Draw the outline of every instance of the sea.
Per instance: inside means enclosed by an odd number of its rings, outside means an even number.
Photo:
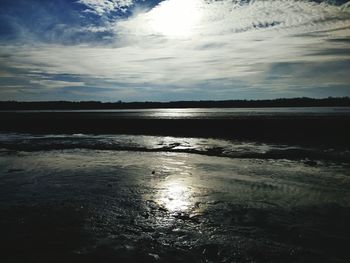
[[[350,145],[340,140],[308,144],[295,141],[266,140],[258,138],[208,136],[198,130],[198,137],[191,133],[185,136],[169,134],[145,134],[139,129],[137,133],[93,132],[38,132],[0,129],[0,245],[3,251],[2,262],[349,262],[350,223]],[[1,122],[6,126],[7,115],[16,116],[20,122],[23,115],[34,117],[50,114],[74,114],[95,119],[101,117],[114,123],[121,119],[164,120],[184,119],[189,120],[226,120],[246,118],[308,118],[313,119],[336,118],[338,122],[348,122],[350,115],[350,107],[333,108],[261,108],[227,109],[176,109],[53,111],[21,111],[0,113]],[[41,119],[41,125],[46,126],[45,119]]]

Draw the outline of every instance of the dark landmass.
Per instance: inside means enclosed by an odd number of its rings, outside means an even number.
[[[235,100],[213,101],[184,101],[162,102],[107,102],[105,103],[97,101],[82,101],[78,102],[66,101],[25,102],[7,101],[0,101],[0,110],[86,110],[109,109],[141,109],[164,108],[245,108],[268,107],[350,107],[350,97],[340,97],[336,98],[330,97],[321,99],[307,98],[286,98],[266,100]]]

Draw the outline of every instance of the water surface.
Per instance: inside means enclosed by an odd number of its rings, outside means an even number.
[[[0,246],[3,250],[2,262],[224,262],[349,262],[348,245],[350,241],[350,148],[348,142],[350,108],[274,108],[270,109],[171,109],[96,111],[28,111],[0,113],[1,126],[0,143]]]
[[[178,108],[154,109],[127,109],[105,110],[28,110],[6,111],[2,112],[33,113],[92,113],[90,114],[96,113],[101,114],[105,113],[112,116],[116,117],[133,118],[131,117],[144,118],[166,119],[187,118],[231,118],[249,116],[318,116],[350,116],[350,107],[276,107],[272,108],[186,108],[182,109]]]

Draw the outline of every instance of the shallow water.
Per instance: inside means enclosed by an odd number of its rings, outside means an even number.
[[[271,108],[265,107],[267,108],[185,108],[143,109],[126,109],[104,110],[28,110],[6,111],[1,112],[8,113],[12,112],[21,113],[90,113],[90,115],[97,114],[102,115],[104,112],[107,117],[122,118],[131,118],[164,119],[214,119],[221,118],[225,119],[251,116],[257,116],[261,117],[266,116],[350,116],[350,107],[275,107]]]
[[[263,155],[272,150],[288,151],[295,146],[265,144],[206,139],[143,136],[117,136],[95,137],[91,135],[77,135],[45,136],[17,134],[7,134],[1,139],[2,149],[0,156],[0,207],[2,216],[0,226],[2,234],[1,245],[4,249],[4,260],[10,262],[18,261],[39,262],[55,261],[88,262],[318,262],[346,262],[350,259],[348,254],[350,209],[350,170],[346,161],[335,161],[326,154],[332,150],[324,149],[326,157],[319,159],[312,157],[292,158],[286,153],[280,158],[268,158]],[[84,140],[72,149],[68,145],[80,137]],[[115,145],[112,151],[104,145]],[[60,144],[58,149],[47,145]],[[11,149],[15,145],[23,151]],[[79,147],[91,144],[95,147]],[[310,149],[306,153],[317,151]]]
[[[316,165],[319,162],[326,162],[328,161],[341,163],[346,166],[350,161],[350,149],[346,145],[330,147],[329,145],[325,146],[317,145],[309,146],[293,144],[281,144],[261,142],[223,139],[185,137],[157,136],[135,135],[105,134],[101,135],[91,134],[39,134],[17,133],[0,133],[0,148],[11,150],[39,151],[63,149],[83,149],[102,150],[152,152],[167,152],[192,153],[211,156],[239,158],[274,159],[303,160],[308,163]]]

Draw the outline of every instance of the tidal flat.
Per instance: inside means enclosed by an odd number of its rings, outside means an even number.
[[[350,170],[348,164],[343,162],[325,161],[312,162],[282,158],[235,158],[194,153],[163,151],[158,152],[90,149],[10,150],[3,149],[0,154],[0,185],[1,235],[0,240],[2,262],[346,262],[350,259],[348,251],[350,232]]]
[[[0,113],[0,230],[1,262],[229,262],[349,262],[350,226],[350,107],[337,108],[206,109],[168,109],[89,111],[12,111]]]

